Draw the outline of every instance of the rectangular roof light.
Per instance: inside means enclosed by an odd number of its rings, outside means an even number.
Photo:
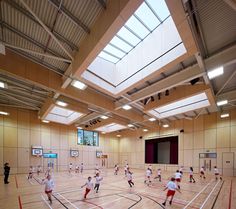
[[[6,83],[5,83],[1,81],[0,82],[0,88],[7,88],[7,87]]]
[[[149,118],[148,120],[152,122],[157,120],[154,118]]]
[[[56,104],[63,107],[66,107],[68,104],[62,101],[56,101]]]
[[[212,79],[221,75],[224,73],[224,69],[222,65],[221,67],[215,68],[217,69],[212,70],[207,73],[210,80],[211,79]]]
[[[103,115],[99,118],[104,119],[108,119],[108,116]]]
[[[221,116],[221,118],[225,118],[229,117],[229,113],[224,113],[226,114],[221,114],[220,118]]]
[[[222,100],[217,102],[217,106],[222,106],[228,104],[228,100]]]
[[[130,110],[132,107],[129,105],[125,105],[121,107],[125,110]]]
[[[82,90],[86,89],[87,85],[77,80],[73,80],[71,84],[73,86],[81,90]]]
[[[100,127],[94,130],[97,130],[95,131],[105,132],[107,133],[116,131],[127,128],[126,126],[114,123],[111,123]]]
[[[0,115],[9,115],[9,113],[8,112],[0,111]]]

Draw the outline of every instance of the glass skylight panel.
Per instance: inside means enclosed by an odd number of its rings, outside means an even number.
[[[117,57],[122,58],[125,54],[125,53],[108,44],[103,50],[108,52],[116,56]]]
[[[146,1],[152,8],[156,13],[158,16],[162,21],[167,18],[170,14],[170,13],[167,6],[165,2],[165,0],[146,0]]]
[[[134,16],[131,16],[128,21],[127,21],[125,25],[141,38],[143,39],[150,33],[148,29]]]
[[[124,27],[123,26],[117,34],[119,36],[134,46],[136,46],[141,40],[131,32],[127,29]]]
[[[158,19],[150,9],[145,2],[138,8],[139,9],[135,12],[135,16],[136,14],[141,21],[142,19],[142,21],[151,31],[155,29],[160,23],[160,21]],[[155,0],[153,1],[159,2],[159,0]]]
[[[101,51],[99,55],[98,56],[104,59],[113,63],[115,63],[119,61],[119,59],[106,53],[102,51]]]
[[[122,40],[116,36],[114,36],[114,37],[111,41],[110,43],[117,47],[122,49],[122,50],[127,52],[128,53],[133,47],[126,43]]]

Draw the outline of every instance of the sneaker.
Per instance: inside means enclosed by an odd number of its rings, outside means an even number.
[[[180,189],[180,186],[178,184],[178,189]]]
[[[161,204],[164,206],[167,204],[165,202]]]
[[[170,206],[172,203],[172,201],[169,201]]]
[[[196,183],[196,181],[193,181],[193,183]]]

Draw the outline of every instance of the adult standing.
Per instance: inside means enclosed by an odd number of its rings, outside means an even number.
[[[10,171],[10,167],[8,163],[5,163],[4,166],[4,183],[6,184],[10,183],[8,181],[8,179]]]

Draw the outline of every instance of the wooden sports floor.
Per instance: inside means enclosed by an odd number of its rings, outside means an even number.
[[[70,174],[66,172],[54,173],[53,178],[55,182],[55,188],[53,194],[53,203],[49,206],[44,190],[44,186],[39,184],[43,177],[43,173],[38,177],[36,173],[33,180],[27,180],[26,174],[16,175],[11,175],[9,180],[11,184],[3,185],[3,178],[1,175],[0,200],[0,209],[13,209],[17,208],[30,209],[42,209],[51,208],[55,209],[68,208],[72,209],[76,208],[83,209],[122,209],[131,208],[138,209],[142,208],[153,209],[164,208],[161,203],[163,202],[166,192],[163,191],[165,185],[172,174],[169,172],[163,172],[162,175],[163,180],[160,182],[153,180],[151,185],[147,186],[144,182],[144,170],[133,169],[133,179],[135,186],[130,188],[124,176],[123,169],[116,177],[113,173],[112,169],[102,170],[101,175],[104,179],[101,183],[99,194],[92,191],[89,193],[86,200],[82,199],[85,188],[81,189],[81,185],[85,183],[88,176],[94,176],[94,170],[85,170],[83,175],[74,173]],[[236,208],[236,178],[225,178],[221,181],[216,181],[213,176],[207,176],[206,180],[201,180],[198,174],[194,175],[197,183],[188,183],[188,175],[186,172],[181,183],[181,193],[176,192],[172,205],[170,206],[168,202],[165,208],[191,208],[196,209],[205,208],[230,209]]]

